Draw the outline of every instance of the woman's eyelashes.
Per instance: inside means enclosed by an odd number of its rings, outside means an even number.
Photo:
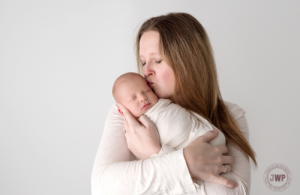
[[[157,64],[161,63],[161,61],[163,60],[159,60],[154,62]],[[147,62],[141,62],[142,64],[143,67],[146,63]]]

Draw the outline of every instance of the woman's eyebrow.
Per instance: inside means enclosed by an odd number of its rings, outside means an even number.
[[[158,54],[159,56],[159,53],[155,52],[153,52],[148,55],[154,55]],[[139,55],[139,57],[143,57],[143,55]]]

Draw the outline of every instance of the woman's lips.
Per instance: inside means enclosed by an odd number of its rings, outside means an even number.
[[[149,102],[148,104],[144,105],[142,109],[143,110],[147,108],[150,104]]]
[[[154,84],[152,82],[148,81],[147,82],[150,87]]]

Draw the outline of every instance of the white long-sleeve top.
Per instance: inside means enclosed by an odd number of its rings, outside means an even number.
[[[231,165],[232,171],[221,175],[226,178],[233,180],[238,183],[238,188],[232,189],[216,183],[203,182],[197,183],[192,179],[189,173],[183,153],[183,147],[177,150],[167,145],[163,145],[161,150],[158,155],[154,155],[150,158],[145,160],[138,160],[127,147],[126,140],[123,131],[123,118],[118,112],[116,102],[111,107],[107,116],[103,133],[94,164],[92,175],[92,195],[133,195],[137,194],[150,195],[177,195],[186,194],[191,195],[195,194],[208,195],[216,194],[221,195],[249,194],[250,190],[251,175],[249,157],[235,148],[231,144],[227,143],[228,151],[228,155],[232,156],[234,161]],[[247,122],[245,116],[245,111],[238,106],[228,102],[224,102],[237,123],[239,128],[249,142],[249,132]]]

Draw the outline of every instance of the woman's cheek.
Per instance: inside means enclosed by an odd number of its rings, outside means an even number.
[[[155,88],[152,88],[152,90],[158,98],[162,98],[160,97],[159,88],[157,86],[157,84]]]

